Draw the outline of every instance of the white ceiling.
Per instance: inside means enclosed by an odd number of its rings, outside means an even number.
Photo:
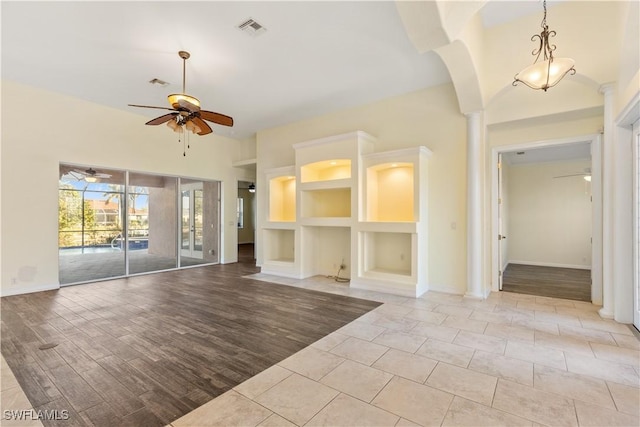
[[[10,2],[2,1],[2,77],[143,115],[141,124],[162,111],[127,107],[128,103],[167,106],[166,95],[182,91],[182,61],[176,52],[188,50],[192,57],[187,61],[186,92],[199,98],[203,108],[232,116],[236,125],[231,129],[216,125],[213,132],[237,138],[247,137],[260,130],[448,82],[450,77],[441,59],[435,53],[418,54],[408,39],[393,2],[54,2]],[[267,28],[266,33],[254,38],[235,27],[250,17]],[[172,83],[166,88],[148,83],[153,77]]]
[[[448,82],[451,78],[441,59],[433,52],[419,54],[408,38],[393,1],[304,1],[290,2],[254,1],[171,1],[141,2],[135,1],[61,2],[1,1],[2,77],[141,115],[141,123],[163,113],[158,110],[127,107],[129,103],[169,107],[165,96],[182,91],[182,61],[176,52],[186,49],[193,56],[187,61],[186,92],[199,98],[204,109],[232,116],[236,120],[233,128],[214,125],[214,132],[236,138],[248,137],[260,130]],[[497,25],[527,14],[542,12],[540,0],[523,1],[489,1],[481,12],[485,26]],[[250,17],[267,28],[265,33],[255,38],[235,28]],[[162,87],[148,83],[153,77],[169,82],[170,86]]]

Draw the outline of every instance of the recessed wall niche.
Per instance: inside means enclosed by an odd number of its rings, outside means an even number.
[[[269,184],[269,220],[276,222],[292,222],[296,220],[296,182],[294,176],[281,176],[270,179]]]
[[[308,164],[300,167],[301,182],[303,183],[334,180],[351,178],[351,159],[332,159]]]
[[[367,221],[398,222],[415,221],[414,204],[415,197],[414,186],[414,163],[397,163],[393,162],[372,166],[367,169]]]

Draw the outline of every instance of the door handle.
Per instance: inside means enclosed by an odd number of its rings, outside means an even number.
[[[507,238],[507,236],[502,235],[498,235],[498,240],[502,240]]]

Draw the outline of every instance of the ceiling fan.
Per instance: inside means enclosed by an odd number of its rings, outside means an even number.
[[[185,51],[179,51],[178,54],[183,61],[183,82],[182,93],[176,94],[170,94],[168,97],[169,104],[174,108],[129,104],[127,105],[135,107],[161,109],[173,111],[172,112],[158,117],[147,122],[146,125],[158,125],[165,123],[176,132],[184,132],[183,127],[195,134],[204,135],[211,133],[212,129],[204,120],[226,126],[233,126],[233,118],[219,113],[200,109],[200,101],[196,98],[185,93],[185,78],[186,60],[190,57],[190,53]]]
[[[68,173],[78,180],[84,180],[87,182],[94,183],[100,178],[106,179],[111,178],[112,175],[106,173],[102,173],[98,172],[90,167],[89,169],[83,171],[81,170],[72,170]]]
[[[583,177],[585,181],[591,181],[591,168],[585,168],[583,173],[576,173],[564,175],[556,176],[553,177],[554,179],[559,178],[565,178],[577,176],[581,176]]]

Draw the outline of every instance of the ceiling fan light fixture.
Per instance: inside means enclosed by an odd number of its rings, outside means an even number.
[[[549,38],[556,35],[555,31],[549,31],[546,21],[547,13],[546,4],[546,0],[543,1],[544,12],[544,16],[541,23],[542,31],[540,34],[534,34],[531,39],[533,42],[538,41],[539,45],[532,53],[535,58],[534,63],[515,75],[512,85],[515,86],[520,82],[533,89],[546,91],[560,82],[567,73],[573,75],[577,72],[574,67],[575,61],[570,58],[554,58],[553,53],[556,49],[555,45],[549,43]]]
[[[248,187],[248,191],[251,193],[255,193],[256,192],[256,188],[254,183],[251,183]]]
[[[84,178],[86,182],[90,183],[94,183],[98,181],[98,178],[94,176],[87,176]]]
[[[586,175],[583,177],[585,181],[590,182],[591,182],[591,175]]]
[[[184,104],[185,102],[198,108],[200,108],[200,101],[196,98],[192,96],[185,94],[170,94],[168,97],[168,101],[173,108],[176,109],[184,108],[185,106]]]

